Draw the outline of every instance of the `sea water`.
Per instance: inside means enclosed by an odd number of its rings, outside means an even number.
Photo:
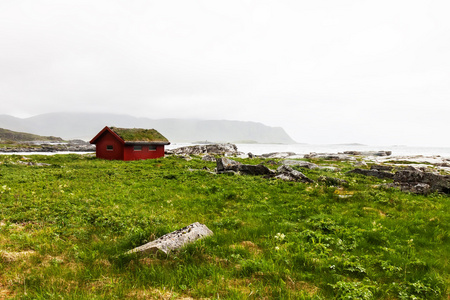
[[[450,147],[417,147],[397,145],[391,146],[371,146],[358,144],[336,145],[324,145],[302,144],[236,144],[238,151],[245,153],[251,153],[255,155],[259,155],[276,152],[292,152],[301,155],[308,154],[312,152],[319,153],[341,153],[345,151],[391,151],[393,156],[413,156],[417,155],[430,156],[440,156],[450,159]],[[84,154],[95,153],[93,152],[13,152],[11,153],[0,153],[0,155],[36,155],[73,154]],[[168,149],[173,149],[186,146],[192,146],[196,144],[180,143],[173,143],[165,147]]]
[[[250,153],[257,155],[276,152],[292,152],[298,154],[308,154],[312,152],[319,153],[341,153],[345,151],[391,151],[393,156],[411,156],[415,155],[432,156],[437,156],[437,155],[450,158],[450,147],[416,147],[399,145],[387,146],[373,146],[357,144],[327,145],[299,144],[236,144],[238,151],[245,153]],[[185,146],[191,146],[194,144],[179,144],[175,143],[165,147],[168,149],[172,149]]]

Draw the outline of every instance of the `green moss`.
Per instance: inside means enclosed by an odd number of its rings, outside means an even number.
[[[164,136],[154,129],[129,128],[123,128],[111,127],[109,128],[118,135],[126,142],[156,142],[165,143],[169,142]]]

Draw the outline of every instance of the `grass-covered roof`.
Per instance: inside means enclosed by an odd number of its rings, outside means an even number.
[[[140,142],[163,143],[169,143],[169,141],[161,134],[156,130],[154,129],[129,128],[124,128],[110,127],[111,130],[119,136],[126,142]]]

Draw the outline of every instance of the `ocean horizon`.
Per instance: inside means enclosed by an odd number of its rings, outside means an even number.
[[[327,145],[301,144],[241,144],[237,143],[236,145],[239,151],[247,154],[250,152],[255,155],[259,155],[276,152],[291,152],[302,155],[303,154],[308,154],[312,152],[319,153],[341,153],[345,151],[390,151],[392,152],[391,156],[410,156],[414,155],[450,157],[450,147],[424,147],[400,145],[384,146],[377,146],[358,144],[331,144]],[[168,149],[173,149],[185,146],[192,146],[197,144],[187,143],[174,143],[165,147]]]
[[[426,147],[398,145],[386,146],[379,146],[356,144],[335,144],[325,145],[303,144],[242,144],[238,143],[235,144],[240,152],[246,153],[251,153],[255,155],[259,155],[277,152],[291,152],[300,155],[312,153],[342,153],[346,151],[359,151],[363,152],[368,151],[391,151],[391,156],[439,156],[450,159],[450,147]],[[0,153],[0,155],[43,155],[66,154],[83,154],[94,153],[92,152],[77,152],[66,151],[62,152],[10,152]],[[165,147],[168,150],[181,147],[199,145],[195,143],[173,143]]]

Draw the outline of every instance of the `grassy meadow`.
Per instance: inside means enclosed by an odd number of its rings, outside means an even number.
[[[318,183],[288,182],[256,176],[211,173],[216,163],[203,161],[198,156],[189,161],[175,156],[152,160],[127,162],[99,160],[89,155],[68,155],[46,156],[32,155],[28,161],[17,155],[0,155],[0,299],[449,299],[450,273],[450,199],[448,195],[432,194],[427,196],[410,194],[382,186],[387,181],[345,172],[354,168],[349,162],[314,161],[318,164],[338,167],[341,171],[297,169]],[[207,225],[215,234],[171,254],[125,255],[126,251],[197,221]],[[346,186],[334,186],[330,183],[316,181],[322,175],[348,180]],[[262,163],[273,169],[277,167],[273,160],[251,159],[239,161],[251,164]],[[42,166],[22,164],[18,161],[51,164]]]

